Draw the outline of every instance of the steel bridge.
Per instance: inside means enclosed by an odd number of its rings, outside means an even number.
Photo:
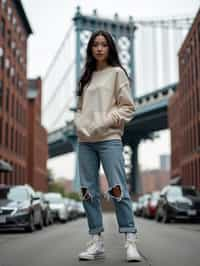
[[[136,19],[130,16],[128,21],[121,21],[116,13],[113,19],[103,18],[98,15],[97,10],[94,10],[92,15],[86,15],[81,13],[80,7],[78,7],[74,17],[72,25],[70,26],[45,75],[43,85],[43,123],[49,132],[48,136],[49,158],[74,151],[76,152],[77,139],[73,121],[74,113],[76,110],[76,101],[75,92],[77,84],[85,59],[85,51],[88,40],[92,32],[98,29],[103,29],[108,31],[112,34],[116,41],[121,61],[132,80],[132,95],[136,104],[136,110],[135,117],[126,125],[123,140],[124,145],[130,146],[132,150],[132,156],[131,186],[132,192],[140,192],[140,181],[138,171],[138,162],[137,154],[138,146],[142,139],[152,139],[156,131],[168,128],[167,114],[168,102],[170,97],[176,90],[178,79],[177,53],[186,34],[193,20],[192,16],[155,19]],[[74,190],[78,189],[78,184],[79,174],[76,166],[75,183]]]

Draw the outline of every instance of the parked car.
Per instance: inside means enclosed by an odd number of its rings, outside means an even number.
[[[132,208],[134,215],[136,212],[138,203],[136,201],[132,201]]]
[[[0,188],[0,228],[24,228],[26,231],[33,232],[36,226],[39,230],[43,228],[42,209],[39,201],[39,197],[36,197],[34,190],[28,185],[24,185],[12,186],[2,185]]]
[[[47,200],[49,203],[50,210],[52,211],[53,217],[54,220],[58,220],[62,222],[67,222],[68,218],[68,211],[66,205],[64,201],[64,199],[60,193],[59,193],[49,192],[51,193],[46,193],[44,194],[45,200]]]
[[[155,191],[151,193],[147,206],[146,211],[146,216],[149,218],[155,218],[156,213],[158,205],[158,202],[160,193],[159,191]]]
[[[79,211],[78,207],[79,208],[76,201],[73,199],[65,198],[65,203],[68,211],[69,219],[71,220],[76,219],[79,215]]]
[[[148,206],[150,199],[151,195],[148,193],[147,193],[143,195],[143,200],[141,208],[141,216],[144,217],[148,217],[148,212],[147,208],[148,210]]]
[[[200,219],[200,196],[198,191],[193,187],[187,186],[169,185],[165,187],[162,189],[158,203],[158,206],[156,214],[156,219],[158,222],[161,221],[165,223],[169,222],[173,219]]]
[[[135,212],[136,217],[137,216],[141,216],[142,214],[143,204],[144,200],[144,196],[141,196],[138,198],[137,205]]]
[[[45,226],[47,226],[53,224],[54,220],[53,222],[53,214],[51,210],[49,205],[49,201],[45,199],[44,194],[43,192],[39,191],[37,191],[36,194],[36,196],[40,198],[40,202],[42,210],[43,222]]]
[[[8,173],[13,171],[13,168],[10,163],[7,162],[1,159],[0,162],[0,172]]]
[[[77,206],[78,214],[79,217],[85,217],[86,215],[85,210],[83,206],[83,203],[81,202],[77,202]]]

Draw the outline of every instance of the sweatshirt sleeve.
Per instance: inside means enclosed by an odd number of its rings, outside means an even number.
[[[77,96],[77,112],[80,112],[82,108],[82,100],[83,96]]]
[[[113,120],[118,124],[119,123],[123,120],[126,122],[128,122],[133,118],[135,111],[135,106],[131,93],[130,83],[127,76],[123,70],[123,69],[120,68],[117,73],[116,82],[116,99],[117,105],[115,109],[113,110],[112,115]]]

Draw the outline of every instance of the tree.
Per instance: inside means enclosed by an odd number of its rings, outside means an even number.
[[[51,182],[50,184],[49,182],[48,191],[51,192],[55,192],[60,193],[64,198],[65,196],[65,191],[64,186],[60,183],[55,182]]]

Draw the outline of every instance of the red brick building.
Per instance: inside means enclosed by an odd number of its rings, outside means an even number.
[[[170,101],[169,108],[169,125],[171,130],[172,154],[171,160],[172,170],[171,175],[172,177],[181,176],[183,185],[194,185],[200,189],[200,10],[199,10],[190,30],[179,52],[179,70],[180,82],[178,86],[177,91]]]
[[[40,77],[37,79],[33,79],[28,81],[28,91],[27,95],[28,101],[28,123],[27,121],[28,129],[28,140],[27,167],[27,171],[28,183],[32,185],[36,189],[44,191],[47,191],[48,179],[47,168],[46,164],[48,157],[48,152],[47,133],[46,129],[41,125],[41,90],[42,86]]]
[[[33,177],[27,178],[31,171],[28,171],[28,159],[30,156],[30,151],[28,145],[30,145],[28,132],[29,126],[28,121],[28,113],[29,109],[27,97],[28,82],[27,81],[27,40],[32,31],[20,0],[16,1],[8,0],[0,0],[0,158],[10,163],[14,170],[12,173],[0,173],[0,183],[11,184],[21,184],[28,183]],[[39,157],[32,168],[37,168],[37,172],[41,172],[41,167],[43,170],[45,160],[46,160],[46,148],[40,148],[45,150],[43,153],[45,159],[39,162]],[[38,125],[38,130],[36,136],[40,136],[40,140],[36,141],[46,144],[46,132]],[[34,182],[30,183],[37,187],[39,186],[35,180]],[[46,187],[43,183],[42,188]],[[41,174],[44,175],[44,169]]]
[[[153,191],[159,191],[165,186],[169,184],[170,179],[170,175],[169,171],[160,169],[151,169],[153,170],[149,170],[141,171],[140,176],[141,176],[142,194],[149,193]]]

